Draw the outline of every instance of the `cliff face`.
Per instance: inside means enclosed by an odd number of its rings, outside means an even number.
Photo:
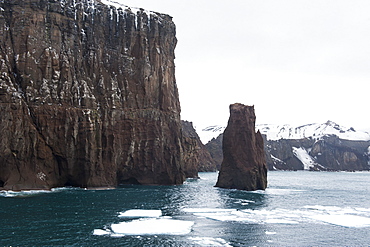
[[[215,163],[217,170],[220,170],[223,159],[222,147],[223,135],[224,134],[220,134],[218,137],[214,138],[208,142],[205,146],[205,148],[210,154]]]
[[[247,106],[240,104],[230,105],[230,117],[223,136],[223,161],[216,186],[223,188],[247,190],[254,190],[265,189],[267,186],[267,170],[264,151],[263,140],[262,136],[259,132],[255,133],[255,119],[256,119],[253,106]]]
[[[370,170],[370,141],[350,140],[342,139],[335,135],[324,136],[317,140],[312,138],[292,139],[268,140],[265,135],[262,135],[264,139],[266,160],[267,165],[269,170],[306,170],[329,171],[347,171]],[[222,163],[222,139],[223,133],[220,136],[206,144],[206,149],[210,152],[212,157],[221,157],[214,160],[218,164]]]
[[[117,9],[93,0],[15,0],[0,2],[0,134],[0,185],[7,189],[37,189],[68,185],[88,187],[115,186],[120,183],[161,184],[181,184],[184,179],[181,139],[180,107],[174,71],[174,50],[176,45],[175,26],[170,16],[141,10]]]
[[[191,122],[186,121],[182,121],[183,139],[184,157],[185,167],[185,173],[186,177],[193,178],[198,177],[198,172],[206,172],[217,171],[216,163],[213,159],[210,154],[201,141],[193,126]]]

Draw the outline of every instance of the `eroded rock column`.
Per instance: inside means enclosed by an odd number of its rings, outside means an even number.
[[[216,187],[245,190],[251,191],[254,190],[264,190],[267,186],[267,170],[262,136],[259,131],[255,133],[255,117],[254,106],[248,106],[238,103],[230,105],[230,117],[223,136],[223,160]]]

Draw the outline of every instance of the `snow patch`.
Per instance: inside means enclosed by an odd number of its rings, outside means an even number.
[[[133,11],[134,12],[142,11],[144,12],[149,16],[151,15],[149,14],[157,15],[156,13],[151,11],[145,10],[141,8],[135,7],[131,7],[120,3],[115,1],[109,0],[101,0],[102,3],[106,5],[115,7],[117,10],[120,9],[129,9]]]
[[[314,167],[314,166],[316,163],[313,159],[308,153],[307,150],[302,147],[298,148],[294,147],[292,149],[294,155],[301,161],[304,166],[304,170],[310,170],[310,168]]]

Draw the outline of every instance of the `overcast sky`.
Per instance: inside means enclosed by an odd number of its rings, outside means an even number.
[[[365,0],[188,0],[184,1],[162,0],[115,0],[124,4],[164,13],[171,15],[176,25],[178,42],[176,49],[176,75],[182,110],[182,119],[191,121],[198,127],[216,124],[226,125],[229,115],[229,104],[237,102],[255,106],[257,123],[289,124],[298,125],[312,123],[321,123],[331,120],[341,125],[362,129],[370,129],[370,101],[370,0]]]

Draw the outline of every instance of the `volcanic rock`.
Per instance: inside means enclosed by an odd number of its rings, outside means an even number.
[[[213,138],[206,144],[205,145],[206,150],[209,152],[211,156],[214,161],[218,171],[219,170],[220,170],[223,159],[222,144],[223,138],[223,134],[220,134],[218,137],[214,138]]]
[[[156,184],[180,184],[184,181],[182,139],[179,98],[175,79],[174,50],[176,45],[175,26],[170,16],[132,8],[108,6],[96,0],[13,0],[0,2],[0,134],[0,186],[10,190],[33,189],[44,189],[60,186],[102,187],[115,186],[121,183]]]
[[[223,136],[223,159],[216,186],[217,187],[232,189],[249,190],[247,191],[258,190],[264,190],[267,186],[267,171],[264,150],[263,138],[259,131],[255,133],[255,116],[254,107],[237,103],[230,105],[230,117]]]
[[[324,123],[316,123],[297,126],[268,124],[260,124],[255,127],[261,131],[264,142],[267,166],[269,170],[300,170],[323,171],[365,171],[370,170],[370,134],[365,131],[361,131],[339,125],[332,121],[328,121]],[[221,164],[223,159],[222,154],[222,133],[216,138],[214,138],[205,145],[207,149],[217,164]],[[211,126],[202,130],[216,130],[219,134],[224,127],[216,126]]]
[[[215,162],[212,158],[210,154],[201,141],[193,126],[192,122],[186,121],[182,121],[183,137],[184,158],[185,166],[185,173],[186,177],[191,178],[198,178],[198,172],[212,172],[217,171],[217,168]]]

